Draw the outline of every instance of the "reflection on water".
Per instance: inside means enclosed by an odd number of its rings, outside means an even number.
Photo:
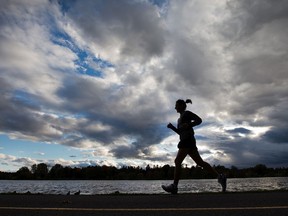
[[[159,194],[164,192],[161,188],[161,184],[169,184],[173,181],[159,180],[142,181],[138,180],[111,180],[95,181],[91,180],[86,181],[80,180],[71,181],[53,180],[44,180],[40,181],[34,180],[29,181],[15,180],[14,181],[8,180],[0,180],[0,193],[10,193],[15,191],[18,193],[25,193],[29,191],[32,193],[55,194],[66,194],[70,190],[72,195],[75,192],[80,190],[82,195],[103,194],[115,193],[117,190],[121,193],[136,194]],[[232,192],[257,191],[262,190],[288,190],[288,177],[279,177],[275,178],[250,178],[228,179],[227,184],[227,191]],[[221,188],[216,179],[202,179],[200,180],[181,180],[179,184],[179,193],[191,193],[214,192],[220,192]]]

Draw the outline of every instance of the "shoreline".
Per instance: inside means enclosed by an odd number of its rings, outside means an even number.
[[[78,194],[58,194],[38,193],[32,193],[28,191],[29,192],[22,193],[12,192],[4,193],[0,193],[0,196],[10,195],[21,196],[27,195],[32,196],[38,195],[45,196],[62,196],[66,197],[79,196],[149,196],[168,195],[172,195],[168,193],[155,193],[151,194],[145,193],[121,193],[118,191],[112,192],[114,193],[98,194],[81,194],[81,192]],[[201,195],[226,194],[239,194],[258,193],[276,193],[278,192],[283,193],[287,192],[288,194],[288,190],[282,189],[278,189],[280,190],[264,190],[244,191],[236,191],[216,192],[200,192],[196,193],[190,192],[192,193],[186,192],[176,194],[176,196],[179,195]]]

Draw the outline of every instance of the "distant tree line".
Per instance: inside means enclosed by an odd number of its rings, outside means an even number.
[[[174,166],[165,165],[161,167],[157,166],[150,167],[149,165],[145,168],[128,166],[124,166],[120,168],[117,168],[113,166],[91,166],[79,168],[66,166],[65,167],[59,164],[56,164],[50,168],[44,163],[32,165],[30,169],[27,167],[22,167],[16,172],[0,172],[0,179],[3,180],[152,180],[173,179]],[[223,166],[213,166],[218,172],[225,173],[230,178],[266,177],[288,177],[288,168],[267,168],[264,164],[260,164],[250,168],[240,169],[234,166],[230,168],[226,168]],[[203,179],[216,178],[200,167],[196,166],[188,167],[182,166],[181,177],[183,179]]]

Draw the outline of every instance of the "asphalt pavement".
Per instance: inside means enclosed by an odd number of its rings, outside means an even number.
[[[120,194],[106,195],[15,195],[0,195],[0,214],[4,216],[12,216],[17,215],[26,216],[37,215],[41,216],[52,215],[67,215],[71,216],[92,215],[157,215],[163,215],[167,216],[178,215],[184,216],[186,215],[201,216],[206,215],[210,216],[219,215],[232,215],[275,216],[288,216],[288,191],[274,191],[271,192],[223,193],[184,194],[170,195],[171,194],[143,195]]]

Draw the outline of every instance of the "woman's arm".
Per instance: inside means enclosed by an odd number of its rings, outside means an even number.
[[[195,126],[200,125],[202,123],[202,119],[197,115],[196,114],[191,112],[192,114],[191,119],[192,119],[190,123],[189,122],[189,127],[191,127],[191,128]]]
[[[166,126],[171,129],[178,134],[179,134],[179,130],[172,124],[170,123]]]

